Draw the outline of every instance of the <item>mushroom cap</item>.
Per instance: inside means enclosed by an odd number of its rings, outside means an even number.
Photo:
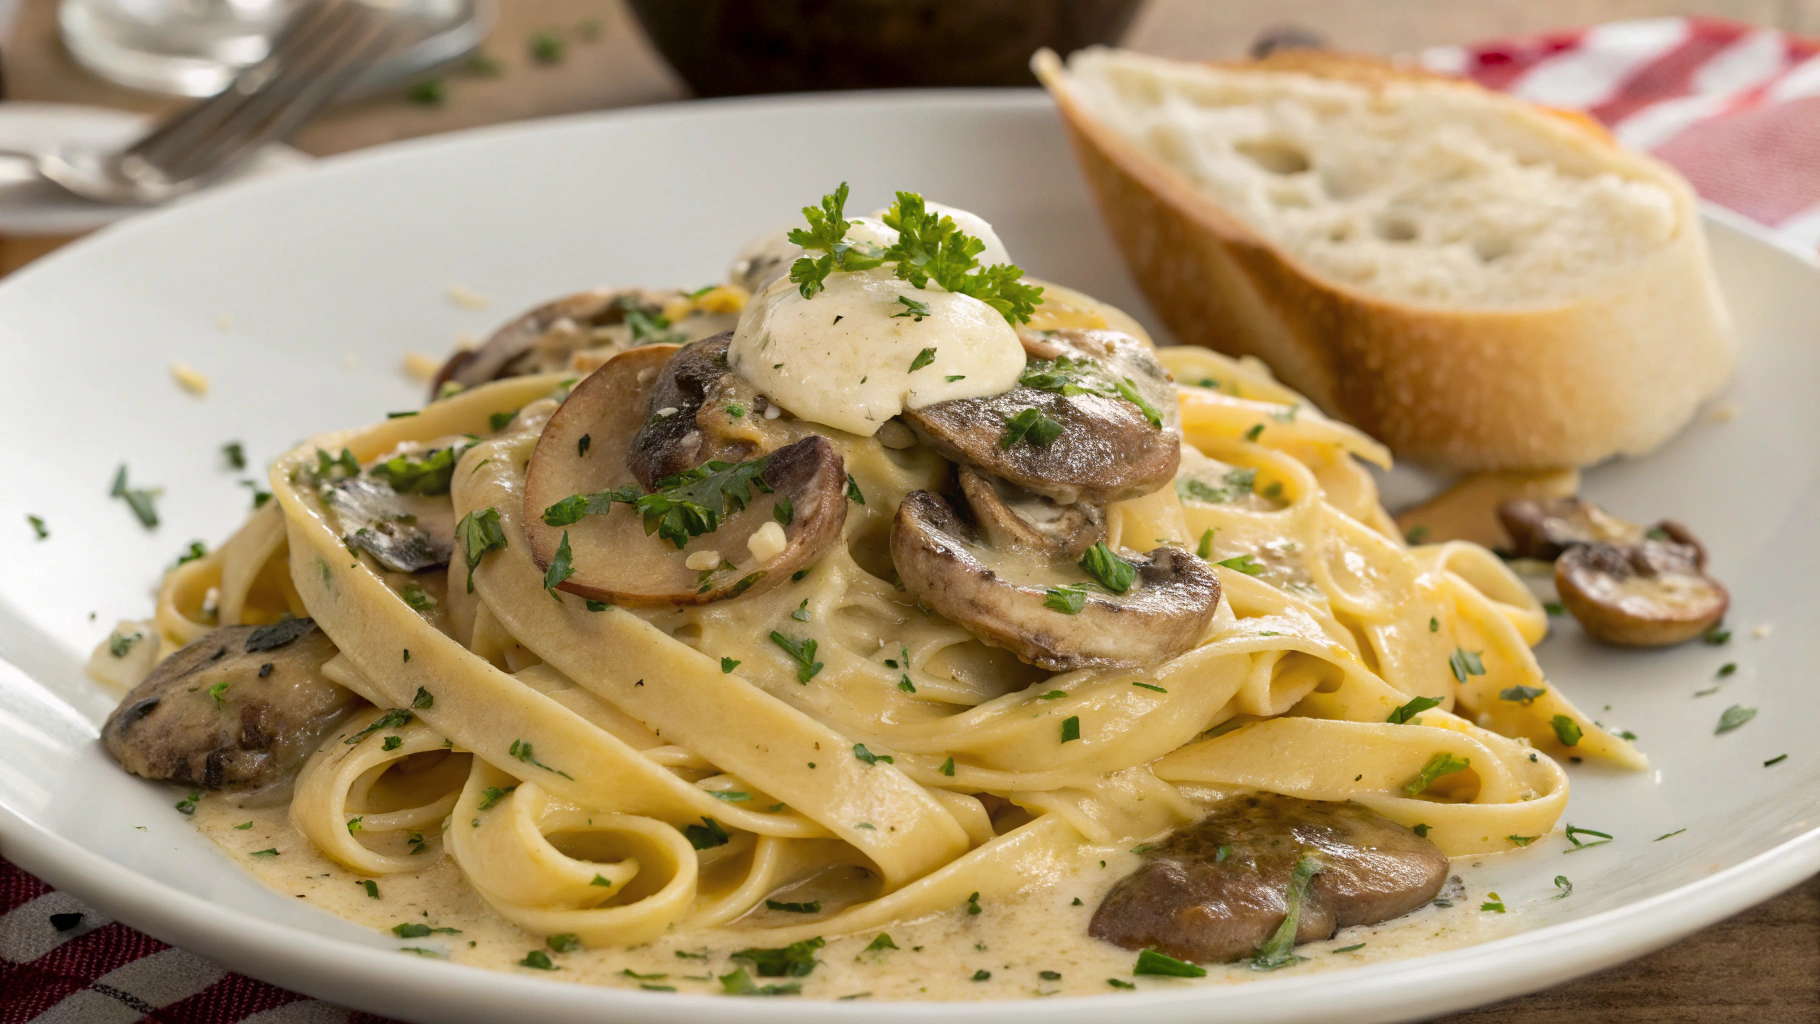
[[[1726,588],[1702,571],[1703,553],[1694,546],[1671,541],[1646,540],[1624,545],[1599,543],[1575,545],[1564,552],[1555,562],[1555,584],[1562,603],[1590,635],[1609,644],[1640,647],[1668,646],[1691,640],[1720,622],[1730,604]]]
[[[1432,900],[1446,881],[1450,861],[1435,845],[1406,828],[1353,804],[1308,801],[1269,793],[1233,799],[1196,824],[1176,832],[1147,852],[1147,863],[1115,884],[1097,909],[1088,929],[1092,936],[1129,949],[1151,948],[1190,962],[1226,962],[1252,955],[1287,918],[1286,894],[1294,864],[1304,854],[1314,855],[1323,867],[1310,884],[1297,924],[1297,943],[1329,938],[1340,927],[1374,924],[1407,914]]]
[[[129,772],[146,778],[185,783],[211,790],[277,787],[288,783],[326,734],[363,703],[353,692],[323,677],[321,668],[338,650],[310,619],[291,619],[265,626],[225,626],[212,631],[159,662],[111,713],[100,732],[106,749]]]
[[[632,505],[613,502],[609,511],[558,527],[544,521],[547,509],[566,498],[614,490],[636,482],[630,463],[632,441],[649,419],[655,382],[678,346],[648,345],[623,351],[578,384],[545,426],[527,466],[523,521],[534,559],[547,570],[565,533],[569,536],[573,574],[558,588],[589,599],[631,606],[697,605],[771,587],[818,560],[839,538],[846,513],[844,464],[832,443],[816,434],[768,454],[742,509],[730,502],[716,530],[690,538],[682,548],[646,532],[644,520]],[[786,545],[763,562],[750,553],[749,538],[773,521],[784,529]],[[689,556],[704,551],[719,552],[723,569],[703,571],[687,567]],[[778,509],[783,499],[790,501],[788,515]],[[590,440],[583,454],[580,440],[585,434]]]
[[[1157,664],[1192,648],[1204,635],[1220,599],[1218,576],[1193,554],[1162,546],[1146,556],[1125,556],[1137,569],[1136,581],[1123,595],[1086,590],[1078,614],[1046,606],[1052,588],[1080,583],[1085,576],[1070,565],[1025,552],[996,550],[980,543],[975,530],[941,497],[927,491],[914,491],[899,504],[891,536],[892,559],[906,589],[923,604],[963,626],[986,643],[1009,650],[1023,660],[1055,672],[1083,668],[1128,669]]]
[[[650,403],[653,413],[631,442],[627,464],[637,481],[649,490],[660,480],[712,460],[739,462],[780,445],[785,440],[784,429],[761,417],[767,401],[732,372],[726,359],[731,330],[687,344],[667,361],[653,382]],[[729,404],[745,410],[735,418],[725,411]]]
[[[449,499],[397,493],[389,484],[363,474],[326,483],[321,491],[323,503],[338,533],[349,547],[368,552],[387,569],[400,572],[414,572],[448,564],[454,542],[454,517]]]
[[[945,457],[1069,505],[1081,500],[1107,502],[1142,496],[1171,483],[1180,462],[1179,404],[1171,378],[1143,341],[1114,330],[1067,329],[1049,332],[1019,331],[1027,356],[1034,360],[1091,359],[1103,370],[1103,384],[1126,380],[1158,412],[1162,427],[1154,426],[1140,407],[1122,397],[1091,393],[1063,394],[1022,383],[1001,395],[941,402],[904,412],[903,416]],[[1061,434],[1045,445],[1027,436],[1006,448],[1006,420],[1032,408],[1061,425]]]

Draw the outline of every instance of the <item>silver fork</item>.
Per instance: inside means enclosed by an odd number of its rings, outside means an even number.
[[[244,70],[221,92],[174,114],[132,145],[118,152],[62,151],[11,154],[32,162],[38,174],[79,196],[110,204],[154,204],[191,192],[217,178],[263,146],[288,138],[357,76],[381,58],[397,40],[399,18],[363,0],[306,0],[274,39],[268,57]]]

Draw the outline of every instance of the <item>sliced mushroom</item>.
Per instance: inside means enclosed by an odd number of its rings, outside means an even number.
[[[1547,499],[1522,499],[1506,502],[1498,506],[1497,517],[1512,542],[1511,552],[1519,557],[1553,561],[1573,545],[1597,543],[1629,545],[1648,539],[1673,541],[1696,548],[1698,564],[1703,568],[1705,563],[1704,549],[1685,526],[1673,520],[1664,520],[1649,528],[1612,516],[1596,504],[1574,497]]]
[[[573,573],[559,588],[589,599],[633,606],[702,604],[777,585],[815,562],[838,540],[846,515],[845,470],[840,454],[827,439],[816,434],[745,463],[739,477],[751,482],[705,497],[708,507],[724,500],[717,529],[688,538],[682,547],[646,531],[657,527],[624,498],[641,493],[630,465],[632,441],[652,415],[651,397],[663,366],[677,350],[675,346],[648,346],[624,351],[577,385],[543,430],[526,471],[524,519],[534,558],[547,570],[565,534],[569,537]],[[552,507],[575,495],[597,495],[596,514],[553,514]],[[705,481],[684,481],[681,486],[702,498]],[[606,495],[620,490],[618,501]]]
[[[1605,642],[1625,646],[1652,647],[1682,643],[1704,633],[1722,619],[1729,604],[1729,594],[1722,584],[1703,573],[1700,548],[1670,540],[1647,539],[1634,544],[1576,544],[1560,556],[1555,563],[1555,585],[1561,601],[1590,635]]]
[[[1193,647],[1205,633],[1220,598],[1219,580],[1206,564],[1184,551],[1163,546],[1145,555],[1124,555],[1138,572],[1128,591],[1118,595],[1084,586],[1086,575],[1073,565],[1035,552],[996,549],[982,542],[974,525],[964,520],[946,500],[925,490],[907,494],[898,508],[891,536],[892,559],[906,589],[921,603],[965,627],[985,643],[1009,650],[1025,661],[1056,672],[1084,668],[1134,668],[1157,664]]]
[[[726,352],[733,332],[729,331],[686,345],[667,362],[653,383],[651,399],[652,414],[631,443],[627,466],[645,488],[654,488],[658,481],[711,460],[738,462],[777,448],[789,439],[785,428],[763,416],[769,402],[730,370]]]
[[[1356,805],[1310,801],[1270,794],[1237,799],[1149,850],[1146,864],[1115,884],[1096,911],[1088,929],[1092,936],[1129,949],[1150,948],[1189,962],[1226,962],[1253,955],[1288,917],[1286,896],[1295,862],[1307,854],[1321,864],[1302,902],[1294,939],[1298,943],[1330,938],[1338,928],[1379,923],[1410,913],[1431,901],[1446,882],[1449,860],[1436,846],[1407,829]]]
[[[466,388],[504,377],[568,369],[576,352],[589,349],[621,350],[638,344],[681,342],[731,328],[734,316],[723,314],[694,314],[674,325],[663,319],[664,307],[687,298],[680,290],[628,289],[590,289],[537,306],[500,328],[479,348],[453,353],[432,382],[431,399],[438,396],[448,381]]]
[[[964,464],[957,471],[960,486],[988,544],[997,549],[1030,551],[1074,561],[1105,536],[1105,517],[1102,508],[1086,503],[1063,505],[1019,486],[984,475]]]
[[[323,677],[321,668],[338,650],[310,619],[292,619],[265,626],[227,626],[216,629],[163,660],[123,700],[102,726],[104,747],[127,771],[143,777],[185,783],[213,790],[249,790],[286,785],[325,735],[363,703],[353,692]]]
[[[453,548],[454,518],[451,502],[445,497],[429,497],[399,493],[383,481],[364,475],[340,479],[321,488],[322,499],[337,530],[350,548],[366,551],[387,568],[399,572],[414,572],[447,564]]]
[[[902,416],[944,456],[1063,503],[1117,501],[1149,493],[1171,483],[1180,461],[1179,405],[1170,376],[1142,341],[1117,331],[1070,329],[1047,332],[1019,331],[1031,363],[1023,382],[1008,392],[994,396],[947,401],[904,412]],[[1051,391],[1030,383],[1059,357],[1091,361],[1095,368],[1086,384],[1090,390],[1065,395],[1051,376]],[[1008,433],[1008,423],[1029,412],[1060,426],[1060,433],[1047,440],[1040,429]],[[1152,423],[1144,408],[1113,390],[1125,382],[1159,419],[1161,426]]]

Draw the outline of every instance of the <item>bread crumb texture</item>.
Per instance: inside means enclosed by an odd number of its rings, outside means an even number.
[[[1092,115],[1183,176],[1215,202],[1318,274],[1376,297],[1414,304],[1485,308],[1543,308],[1611,290],[1631,269],[1670,243],[1680,228],[1675,197],[1660,184],[1637,176],[1635,167],[1586,145],[1586,128],[1545,116],[1513,116],[1511,105],[1486,102],[1484,93],[1439,80],[1389,80],[1369,84],[1286,71],[1196,65],[1097,48],[1076,53],[1069,61],[1071,91]]]

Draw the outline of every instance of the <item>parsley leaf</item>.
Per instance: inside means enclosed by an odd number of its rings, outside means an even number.
[[[827,276],[836,270],[847,272],[871,269],[885,262],[885,252],[868,243],[846,241],[845,236],[850,223],[844,217],[844,206],[849,194],[848,183],[842,182],[834,192],[823,196],[819,207],[803,207],[802,211],[809,227],[792,229],[787,236],[790,242],[810,252],[824,253],[818,257],[805,256],[796,260],[790,270],[789,279],[798,284],[800,294],[807,300],[824,288]]]
[[[1054,442],[1064,432],[1064,426],[1037,408],[1031,407],[1004,418],[1005,431],[999,443],[1001,449],[1009,449],[1025,439],[1039,447],[1046,447]]]
[[[1470,758],[1456,758],[1450,753],[1443,752],[1434,754],[1417,775],[1402,788],[1405,795],[1413,798],[1425,791],[1437,778],[1467,769],[1470,763]]]
[[[1457,647],[1448,661],[1452,672],[1458,682],[1465,683],[1470,675],[1486,675],[1479,653],[1471,652]]]
[[[824,667],[822,662],[814,661],[818,644],[812,637],[797,641],[775,630],[770,633],[770,639],[798,663],[797,677],[800,683],[806,684]]]
[[[1388,724],[1405,724],[1409,722],[1422,712],[1438,706],[1443,702],[1439,698],[1418,696],[1393,711],[1387,720]]]
[[[703,850],[726,845],[730,839],[729,834],[713,819],[705,816],[701,819],[704,825],[685,825],[682,830],[694,849]]]
[[[544,576],[543,583],[547,593],[559,601],[561,600],[556,588],[574,574],[571,549],[568,532],[564,529],[557,549],[553,556]]]
[[[484,510],[470,511],[456,525],[455,536],[457,545],[463,552],[468,570],[467,593],[473,593],[473,573],[487,553],[496,550],[503,550],[506,546],[506,540],[500,520],[500,514],[496,508],[490,507]]]
[[[933,347],[926,347],[919,352],[910,365],[909,372],[914,372],[932,364],[938,350]]]
[[[1255,576],[1260,574],[1265,567],[1250,554],[1244,554],[1213,563],[1216,565],[1234,570],[1248,575]]]
[[[928,303],[905,296],[899,296],[898,302],[906,307],[904,311],[892,314],[892,318],[913,318],[913,322],[920,323],[923,318],[932,315],[932,310]],[[934,348],[925,348],[911,367],[911,373],[933,360]]]
[[[1087,551],[1078,564],[1090,576],[1109,591],[1115,594],[1125,594],[1137,579],[1137,570],[1135,566],[1112,552],[1103,541],[1098,541]]]
[[[1251,967],[1256,970],[1273,970],[1288,966],[1304,959],[1293,952],[1299,920],[1309,887],[1315,875],[1324,869],[1322,862],[1312,855],[1304,854],[1295,862],[1286,892],[1287,913],[1284,920],[1266,942],[1261,946],[1251,962]]]
[[[633,504],[640,498],[638,487],[628,484],[621,487],[588,494],[574,494],[562,499],[548,507],[541,517],[547,525],[558,527],[575,524],[588,515],[605,515],[609,513],[614,502]]]
[[[1547,693],[1545,688],[1518,685],[1501,690],[1499,695],[1501,700],[1516,702],[1527,704]]]
[[[153,501],[159,492],[155,489],[135,489],[128,486],[126,465],[121,463],[111,487],[110,496],[123,499],[135,516],[146,529],[154,528],[160,523]]]
[[[1084,606],[1086,596],[1083,584],[1047,588],[1044,604],[1046,608],[1072,615],[1080,613]]]
[[[751,964],[759,977],[804,977],[810,974],[818,963],[813,954],[826,944],[820,936],[796,942],[781,948],[749,948],[736,951],[729,955],[732,959],[743,960]]]
[[[1140,950],[1132,974],[1137,975],[1149,975],[1194,978],[1205,977],[1207,973],[1205,969],[1197,965],[1179,960],[1151,949]]]
[[[1563,745],[1571,747],[1577,745],[1583,735],[1581,728],[1573,719],[1565,715],[1555,715],[1551,720],[1551,725],[1557,738]]]
[[[736,464],[713,460],[693,469],[659,480],[657,491],[636,498],[635,507],[643,518],[645,531],[672,542],[677,549],[683,549],[689,538],[716,531],[725,515],[745,508],[751,502],[753,488],[768,494],[773,489],[760,478],[770,458],[766,456]]]
[[[1732,705],[1723,712],[1715,730],[1715,735],[1729,732],[1742,726],[1754,718],[1757,713],[1757,709],[1738,705]]]
[[[417,456],[401,454],[374,465],[368,471],[369,475],[385,480],[397,493],[430,496],[449,494],[454,469],[464,454],[475,445],[467,444],[426,451]]]

